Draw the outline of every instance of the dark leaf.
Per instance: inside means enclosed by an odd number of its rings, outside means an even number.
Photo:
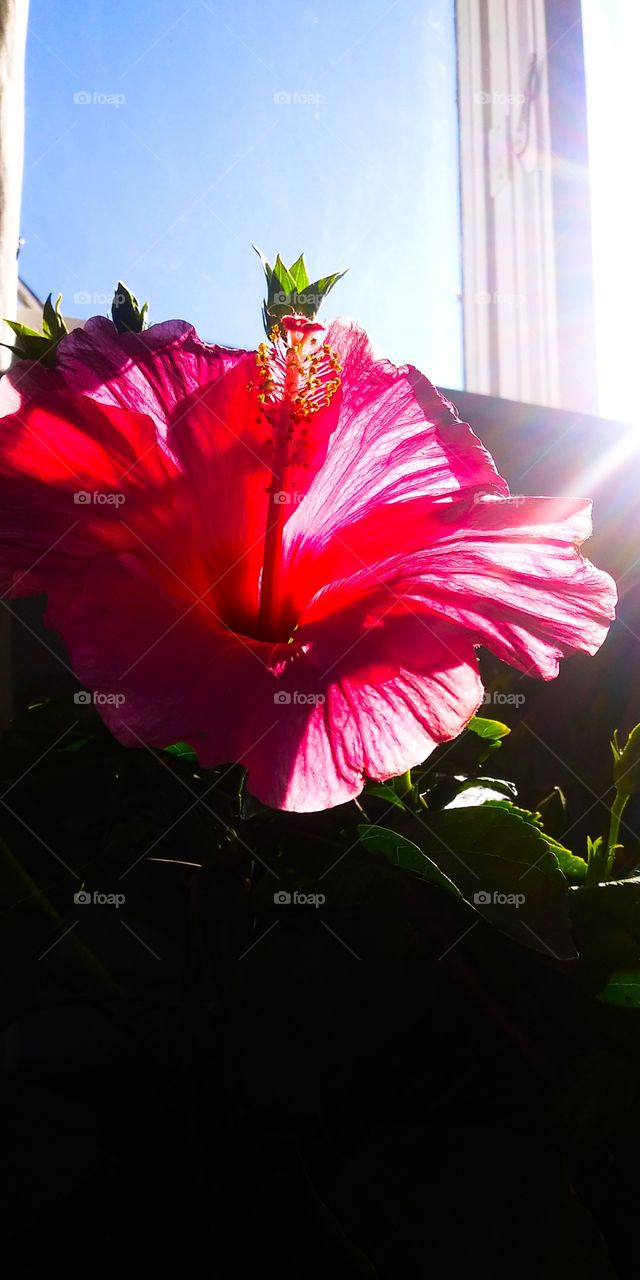
[[[462,896],[458,888],[418,846],[408,839],[389,829],[377,826],[360,825],[358,829],[359,838],[364,847],[374,852],[383,854],[392,865],[417,873],[439,887],[448,890],[458,897]]]

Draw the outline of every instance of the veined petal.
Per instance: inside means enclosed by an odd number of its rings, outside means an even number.
[[[325,702],[311,707],[288,706],[282,710],[293,714],[281,715],[267,749],[260,743],[245,760],[249,768],[248,789],[266,804],[299,812],[315,811],[348,801],[360,793],[366,779],[384,780],[400,774],[424,761],[439,743],[455,738],[479,707],[483,692],[471,647],[454,636],[445,645],[434,627],[429,650],[424,643],[420,672],[413,671],[401,653],[396,654],[395,673],[380,682],[374,666],[370,678],[352,679],[337,666],[326,686]]]
[[[184,401],[168,429],[168,445],[187,484],[203,543],[216,548],[217,561],[225,566],[224,576],[219,583],[219,595],[224,597],[223,610],[228,626],[249,633],[255,628],[259,602],[259,580],[263,557],[266,522],[272,496],[269,492],[271,473],[268,447],[256,420],[255,398],[247,389],[256,364],[250,352],[238,360],[219,377]]]
[[[149,418],[120,409],[107,409],[86,398],[64,392],[48,396],[46,409],[35,402],[26,402],[18,413],[0,419],[0,564],[4,581],[8,584],[14,571],[24,572],[37,562],[28,580],[30,590],[46,589],[47,573],[78,572],[84,561],[104,549],[124,549],[139,540],[150,541],[160,556],[172,554],[172,539],[161,514],[179,522],[180,516],[174,503],[176,469],[158,444],[155,429]]]
[[[562,654],[578,649],[594,652],[604,638],[615,600],[614,583],[581,557],[578,547],[589,531],[589,504],[573,499],[512,499],[483,446],[421,373],[376,359],[361,329],[342,321],[330,327],[320,360],[287,341],[287,351],[232,352],[202,345],[190,326],[173,321],[137,335],[117,335],[110,322],[96,319],[61,342],[58,370],[19,364],[0,388],[0,407],[18,409],[0,420],[0,573],[14,590],[47,590],[49,620],[66,642],[76,673],[89,687],[114,697],[98,706],[116,736],[130,745],[164,746],[178,739],[192,742],[205,766],[236,762],[247,765],[250,789],[267,804],[302,811],[323,809],[357,795],[366,777],[384,778],[406,771],[463,728],[482,700],[474,648],[483,643],[519,668],[551,678]]]
[[[316,811],[351,799],[361,791],[365,778],[388,778],[422,761],[438,743],[453,737],[463,728],[481,701],[482,689],[470,640],[438,621],[429,625],[406,609],[397,609],[374,630],[366,610],[352,604],[306,636],[305,645],[271,645],[229,632],[203,605],[190,609],[173,603],[133,557],[105,557],[95,561],[76,590],[52,592],[47,619],[64,638],[75,671],[85,686],[106,696],[97,706],[113,733],[126,745],[164,746],[180,738],[194,745],[204,767],[237,761],[249,768],[248,789],[266,804],[297,811]]]
[[[83,328],[74,330],[59,343],[56,355],[56,369],[46,370],[37,362],[21,361],[5,375],[0,385],[0,413],[5,414],[16,411],[25,400],[48,396],[53,389],[63,387],[88,396],[100,403],[150,415],[162,435],[182,401],[199,388],[220,377],[246,353],[208,345],[201,341],[192,326],[182,321],[170,321],[155,325],[140,333],[118,333],[111,321],[103,317],[91,317]]]
[[[326,461],[289,524],[289,542],[311,538],[317,548],[326,544],[336,530],[341,532],[377,507],[417,498],[450,499],[484,490],[508,495],[508,488],[489,455],[468,425],[459,421],[452,407],[420,372],[411,366],[398,367],[375,355],[364,332],[354,324],[341,319],[329,327],[326,340],[341,358],[343,395],[338,422],[329,443]]]
[[[508,501],[485,499],[470,506],[459,527],[444,528],[438,543],[396,565],[396,574],[389,562],[382,570],[397,593],[408,596],[435,616],[441,617],[460,627],[502,659],[523,670],[550,680],[557,674],[559,658],[576,650],[594,654],[603,642],[614,613],[617,588],[608,574],[595,568],[578,550],[591,531],[591,504],[583,500],[559,498],[513,498]]]
[[[72,591],[64,583],[50,591],[47,620],[64,639],[76,674],[86,687],[119,696],[97,707],[112,731],[126,745],[164,746],[175,740],[188,740],[199,752],[204,765],[233,761],[252,743],[251,726],[255,721],[254,703],[268,711],[268,697],[256,698],[256,686],[270,681],[276,691],[281,648],[239,636],[225,627],[207,600],[181,601],[165,592],[139,557],[131,555],[97,557]]]
[[[251,631],[256,619],[270,472],[259,450],[252,401],[244,386],[254,357],[240,354],[231,361],[208,362],[208,373],[217,368],[218,376],[177,403],[166,436],[171,446],[164,448],[151,417],[60,388],[24,402],[18,412],[0,419],[0,568],[7,583],[18,569],[23,591],[46,589],[48,572],[78,572],[80,560],[107,549],[139,553],[172,595],[207,594],[230,626]],[[38,559],[38,577],[21,575]],[[129,388],[133,404],[138,396],[133,382]]]
[[[336,321],[327,332],[327,341],[341,358],[343,394],[338,422],[330,439],[326,461],[287,524],[284,535],[284,553],[287,560],[290,598],[289,613],[294,614],[325,584],[374,564],[394,549],[418,550],[428,546],[449,516],[447,508],[453,502],[472,502],[478,493],[508,494],[508,487],[490,457],[469,426],[459,420],[452,405],[414,367],[399,368],[375,356],[363,331],[346,321]]]

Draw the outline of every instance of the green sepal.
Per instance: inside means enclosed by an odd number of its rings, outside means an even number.
[[[17,359],[28,359],[37,361],[46,367],[53,367],[55,363],[55,353],[58,343],[69,332],[59,309],[63,295],[58,296],[54,307],[51,292],[43,305],[42,331],[37,331],[17,321],[6,319],[5,322],[16,336],[17,342],[12,346],[2,343],[0,345],[7,347]]]
[[[289,272],[294,281],[295,290],[302,291],[308,286],[309,282],[308,274],[305,266],[303,254],[302,253],[293,265],[289,268]]]
[[[136,296],[120,280],[115,291],[111,308],[111,316],[118,333],[124,333],[128,332],[141,333],[147,326],[147,314],[149,305],[147,300],[141,306]]]
[[[279,322],[285,315],[301,314],[308,320],[314,320],[322,302],[337,282],[346,272],[333,273],[310,284],[303,253],[288,269],[278,254],[272,267],[259,248],[253,245],[262,263],[267,285],[267,296],[263,304],[263,319],[265,330],[268,334],[274,324]]]
[[[42,328],[45,336],[54,340],[57,342],[69,332],[64,319],[59,310],[62,299],[62,294],[58,295],[54,308],[52,301],[52,295],[50,292],[43,306]]]

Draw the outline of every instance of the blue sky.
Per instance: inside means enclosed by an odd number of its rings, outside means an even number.
[[[324,312],[355,315],[391,359],[414,361],[439,385],[462,387],[459,226],[453,0],[325,0],[321,3],[212,0],[31,0],[27,60],[26,150],[20,271],[37,293],[63,292],[65,312],[83,317],[104,311],[119,275],[142,298],[150,298],[152,320],[189,318],[207,340],[250,346],[260,339],[261,266],[249,246],[254,240],[270,258],[278,251],[291,260],[304,250],[312,274],[350,268]]]

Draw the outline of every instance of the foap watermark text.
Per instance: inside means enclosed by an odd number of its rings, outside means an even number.
[[[502,498],[498,498],[494,495],[481,492],[474,494],[473,500],[474,504],[482,504],[502,502],[506,501]],[[508,502],[513,507],[519,507],[531,500],[525,495],[509,495]]]
[[[500,106],[523,105],[525,98],[524,93],[513,93],[501,91],[487,91],[481,90],[474,93],[474,102],[478,105],[496,105]]]
[[[121,893],[105,893],[98,890],[89,890],[83,887],[81,890],[75,892],[73,896],[74,903],[77,905],[104,905],[115,906],[117,910],[125,901],[125,895]]]
[[[273,694],[273,700],[275,705],[296,705],[319,706],[324,704],[326,700],[325,694],[319,693],[306,693],[298,691],[291,692],[284,690],[279,690]]]
[[[273,100],[276,105],[310,106],[317,108],[324,105],[326,101],[325,95],[320,93],[305,93],[298,91],[279,91],[273,94]]]
[[[125,703],[125,695],[121,693],[109,693],[97,691],[80,690],[74,694],[74,703],[81,706],[86,705],[94,705],[98,706],[107,705],[119,707]]]
[[[326,899],[325,895],[321,893],[306,893],[296,890],[292,893],[285,890],[278,890],[274,892],[273,899],[275,905],[310,905],[317,908],[325,904]]]
[[[273,493],[273,501],[275,505],[297,505],[302,499],[304,495],[296,491],[291,492],[287,491],[277,491]]]
[[[523,706],[526,700],[526,696],[521,693],[509,693],[498,691],[492,692],[485,690],[482,702],[482,706],[512,706],[516,708]]]
[[[73,100],[75,105],[87,105],[112,106],[117,109],[124,104],[126,100],[125,95],[118,93],[108,93],[96,90],[91,91],[81,90],[73,94]]]
[[[491,291],[485,290],[477,290],[473,295],[473,300],[476,305],[483,306],[497,305],[496,306],[517,308],[525,305],[527,300],[526,295],[519,293],[495,290]]]
[[[473,896],[473,901],[476,906],[502,905],[514,906],[518,909],[526,900],[524,894],[509,894],[501,892],[497,890],[491,891],[481,890],[475,892]]]
[[[109,306],[113,303],[116,307],[124,304],[126,300],[125,295],[118,293],[110,293],[108,294],[95,291],[91,292],[87,290],[78,290],[73,295],[74,304],[80,305],[103,306]]]
[[[123,493],[119,493],[100,491],[87,491],[81,490],[74,492],[74,504],[79,505],[110,505],[118,507],[125,503],[126,497]]]

